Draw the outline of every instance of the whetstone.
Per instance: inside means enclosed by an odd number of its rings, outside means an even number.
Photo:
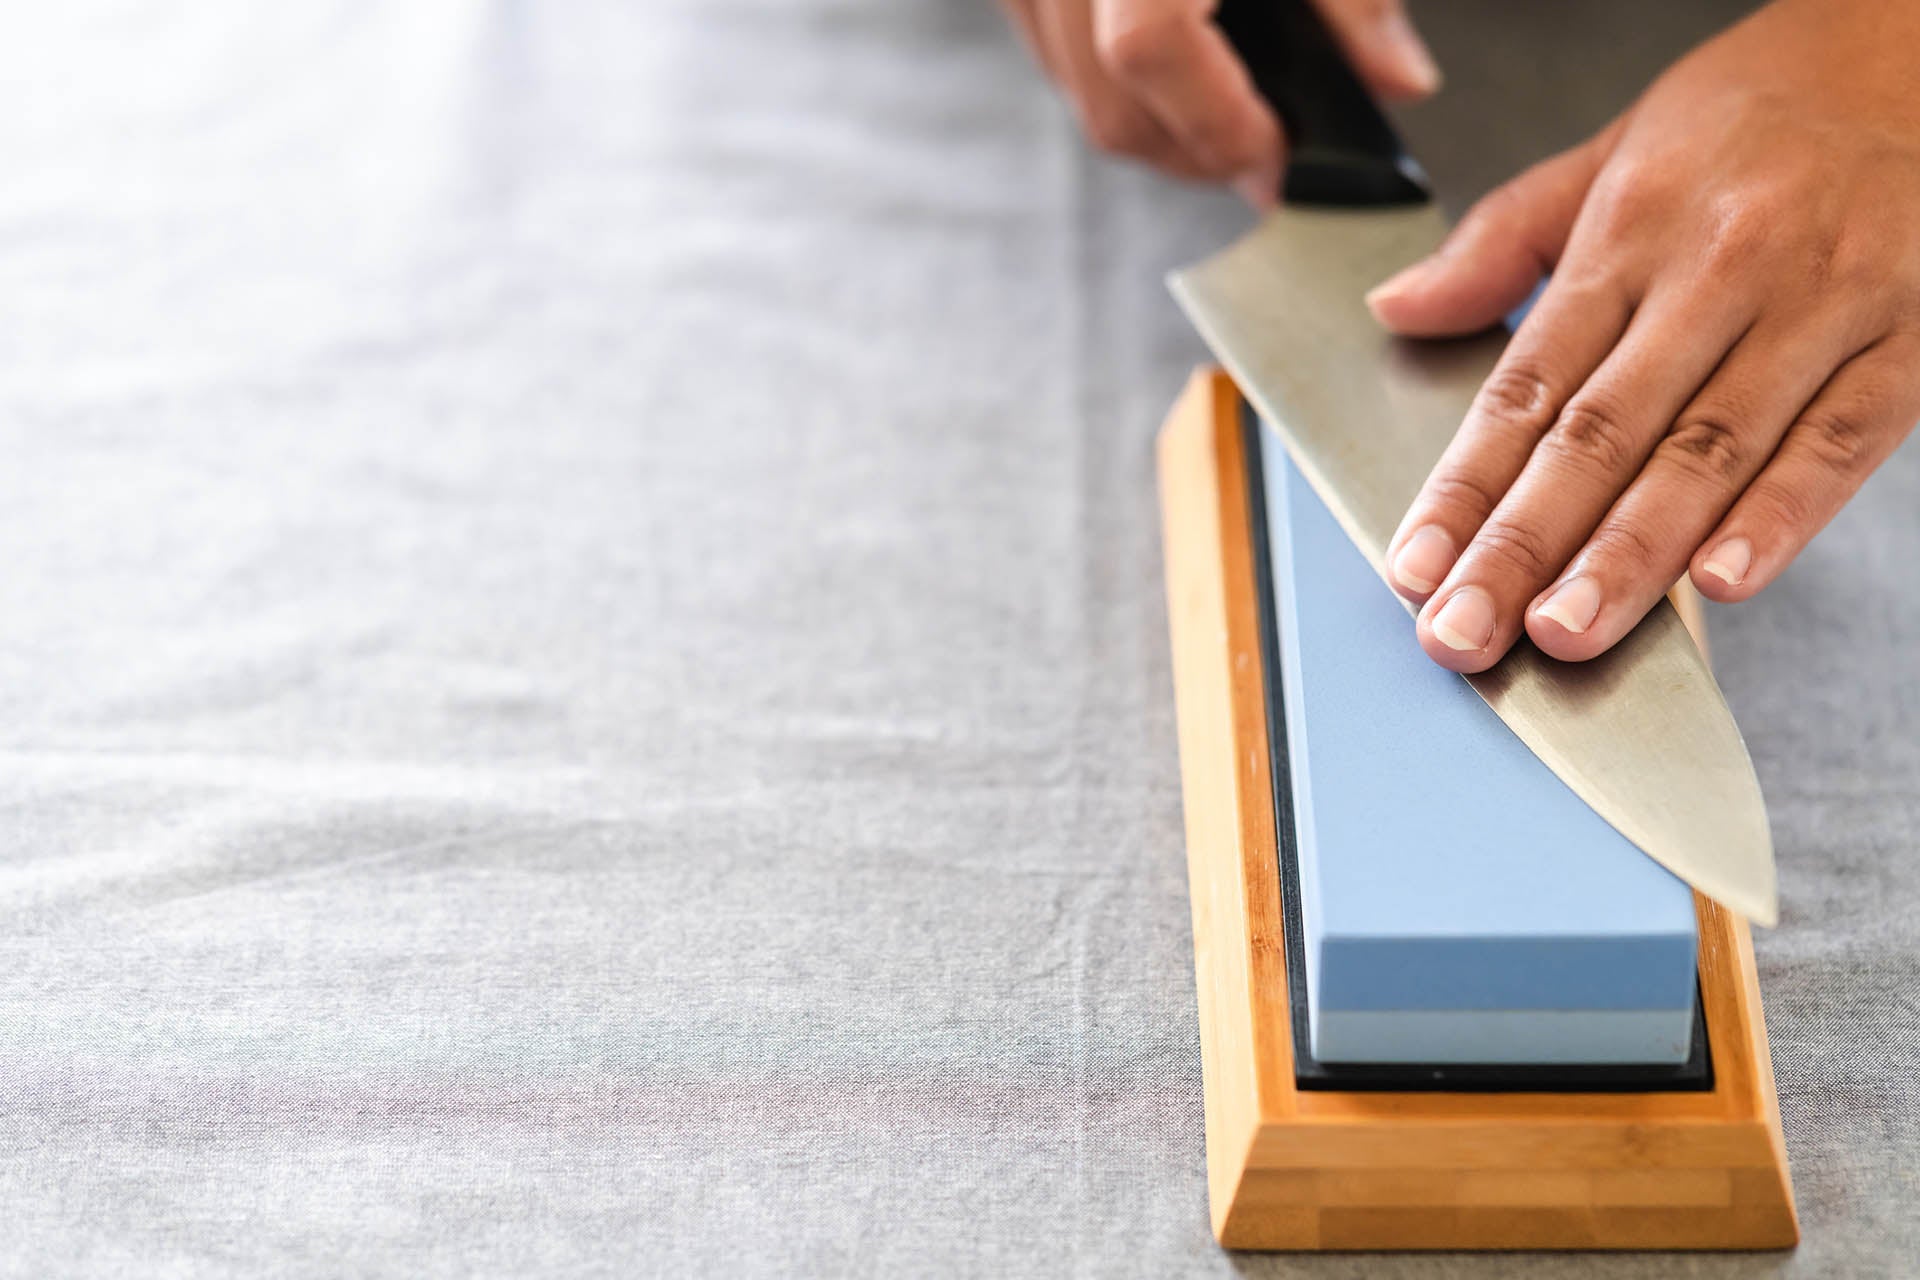
[[[1323,1063],[1683,1064],[1693,1048],[1696,926],[1691,889],[1615,831],[1546,767],[1463,680],[1428,660],[1413,637],[1412,620],[1291,463],[1271,426],[1251,423],[1266,527],[1279,657],[1313,1055]]]
[[[1219,370],[1201,370],[1169,415],[1158,449],[1196,970],[1209,1194],[1215,1234],[1228,1247],[1258,1249],[1743,1249],[1787,1247],[1797,1241],[1797,1225],[1750,936],[1745,922],[1696,894],[1698,998],[1712,1065],[1710,1083],[1684,1089],[1305,1089],[1295,1058],[1291,987],[1306,980],[1291,968],[1276,835],[1275,744],[1268,734],[1267,680],[1279,676],[1264,663],[1242,396]]]

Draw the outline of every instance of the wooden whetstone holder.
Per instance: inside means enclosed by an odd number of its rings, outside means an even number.
[[[1209,1189],[1214,1233],[1229,1248],[1291,1250],[1434,1249],[1747,1249],[1791,1247],[1799,1233],[1747,922],[1697,894],[1701,993],[1715,1072],[1711,1091],[1520,1093],[1300,1091],[1295,1081],[1245,451],[1241,396],[1227,374],[1204,368],[1191,381],[1161,432],[1158,449],[1201,1031]]]

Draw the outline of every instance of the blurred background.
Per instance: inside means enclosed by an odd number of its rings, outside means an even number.
[[[1248,225],[1237,203],[1096,158],[985,0],[677,0],[83,3],[21,7],[0,44],[0,1217],[4,1274],[923,1273],[1671,1275],[1675,1259],[1251,1259],[1220,1254],[1207,1235],[1191,946],[1150,439],[1200,350],[1160,280]],[[1920,473],[1903,453],[1761,602],[1716,616],[1715,652],[1771,801],[1782,862],[1783,926],[1757,940],[1807,1244],[1791,1259],[1696,1259],[1687,1275],[1891,1274],[1920,1252],[1920,952],[1916,952],[1920,598],[1879,586],[1909,579],[1920,522]],[[1465,2],[1414,6],[1450,81],[1401,122],[1452,208],[1604,121],[1739,4]]]

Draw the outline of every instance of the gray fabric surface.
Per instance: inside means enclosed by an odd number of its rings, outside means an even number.
[[[0,752],[0,1271],[12,1275],[636,1274],[1891,1275],[1920,1257],[1920,861],[1920,669],[1920,460],[1904,452],[1761,603],[1716,617],[1719,664],[1770,796],[1781,854],[1784,924],[1757,942],[1807,1243],[1792,1258],[1250,1258],[1220,1253],[1206,1234],[1194,993],[1150,436],[1199,349],[1158,280],[1243,225],[1232,203],[1089,158],[986,4],[897,0],[26,5],[0,48],[0,176]],[[1600,120],[1717,12],[1655,5],[1426,7],[1456,88],[1408,126],[1456,200]]]

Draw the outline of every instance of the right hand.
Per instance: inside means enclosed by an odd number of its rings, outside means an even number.
[[[1001,0],[1041,65],[1069,99],[1089,139],[1104,151],[1144,162],[1180,178],[1228,183],[1257,208],[1273,204],[1284,165],[1284,141],[1278,120],[1256,91],[1249,73],[1211,18],[1218,0]],[[1422,98],[1439,87],[1440,72],[1397,0],[1312,0],[1361,80],[1378,96],[1389,99]]]

